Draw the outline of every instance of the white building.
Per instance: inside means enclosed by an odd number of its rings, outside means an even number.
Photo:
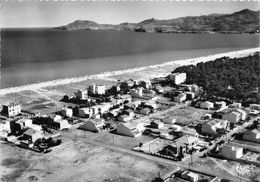
[[[242,104],[238,102],[233,102],[232,104],[228,105],[228,107],[233,108],[238,108],[242,107]]]
[[[30,128],[26,130],[23,134],[23,136],[29,140],[30,141],[34,143],[37,139],[39,139],[43,138],[43,136],[42,131],[37,131],[33,129]]]
[[[232,123],[237,123],[241,118],[241,114],[239,112],[233,111],[231,112],[225,113],[222,117],[222,119],[226,120]]]
[[[90,93],[94,94],[103,95],[104,95],[106,90],[106,86],[104,85],[98,85],[94,84],[89,87]]]
[[[131,102],[132,100],[132,99],[131,95],[125,94],[127,95],[123,95],[119,96],[120,98],[120,100],[121,98],[123,103],[126,101]]]
[[[226,129],[228,125],[228,124],[227,120],[226,120],[215,119],[211,120],[202,124],[201,132],[204,134],[214,135],[218,135],[218,134],[217,130],[220,129]]]
[[[130,123],[122,123],[117,126],[117,133],[123,135],[132,137],[136,137],[141,136],[142,132],[145,129],[142,123],[139,123],[134,122]]]
[[[164,123],[158,120],[154,120],[156,121],[153,121],[150,123],[151,127],[161,129],[163,126],[164,128]]]
[[[0,124],[0,137],[7,138],[8,135],[11,131],[10,122],[9,120],[4,120],[2,121],[1,119]]]
[[[88,98],[88,91],[86,90],[77,90],[75,93],[76,98],[80,99],[85,100]]]
[[[191,182],[197,182],[199,179],[199,175],[195,173],[189,171],[185,171],[181,173],[181,177]]]
[[[186,81],[186,73],[173,73],[169,75],[170,80],[174,82],[174,84],[178,85]]]
[[[251,104],[248,106],[252,109],[256,110],[260,110],[260,104]]]
[[[210,109],[214,108],[214,103],[207,101],[203,102],[200,103],[200,108],[205,109]]]
[[[255,142],[260,143],[260,130],[256,129],[252,130],[247,130],[243,135],[243,140],[245,140]]]
[[[244,110],[240,109],[237,109],[236,112],[239,112],[241,115],[241,120],[245,120],[247,118],[247,114]]]
[[[12,117],[17,115],[21,113],[21,106],[18,104],[14,104],[10,105],[3,105],[3,107],[2,111],[3,115],[5,115],[9,117]]]
[[[174,97],[174,101],[177,102],[184,102],[186,99],[186,94],[182,93],[180,94],[176,97]]]
[[[238,147],[227,145],[223,145],[223,147],[221,151],[221,155],[225,157],[225,158],[232,159],[237,159],[242,157],[243,155],[243,149],[242,147]]]
[[[143,89],[144,88],[140,87],[136,89],[132,89],[131,88],[130,93],[132,97],[138,97],[136,98],[141,97],[143,96]]]
[[[73,115],[73,110],[70,108],[66,108],[61,111],[61,115],[65,117],[72,117]]]
[[[132,118],[133,120],[133,117],[125,114],[124,115],[120,115],[118,118],[119,121],[123,122],[127,122],[131,120]]]
[[[87,121],[80,127],[80,128],[85,130],[97,132],[101,132],[102,131],[104,126],[105,126],[104,121],[103,119],[92,119]]]
[[[71,126],[68,122],[67,120],[62,119],[60,120],[54,121],[52,124],[54,128],[59,129],[61,130],[66,128],[70,128]]]
[[[78,111],[79,117],[84,117],[91,118],[93,114],[93,109],[89,108],[79,108]]]
[[[218,108],[222,108],[226,107],[226,102],[222,101],[218,101],[220,102],[215,102],[215,104]]]

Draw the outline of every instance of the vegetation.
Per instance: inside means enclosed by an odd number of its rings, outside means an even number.
[[[179,67],[172,72],[185,72],[187,75],[186,84],[197,84],[200,86],[202,86],[208,97],[223,97],[242,102],[247,103],[259,102],[260,72],[260,64],[259,53],[254,53],[256,54],[241,58],[233,58],[223,57],[209,62],[203,63],[199,63],[195,66],[191,65]]]

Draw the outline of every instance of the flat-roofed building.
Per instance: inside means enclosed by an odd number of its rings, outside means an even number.
[[[253,142],[260,143],[260,130],[258,129],[254,129],[252,130],[247,130],[243,135],[243,140],[249,141]]]
[[[256,110],[260,110],[260,104],[251,104],[248,106],[252,109]]]
[[[240,121],[241,117],[241,113],[234,111],[230,111],[232,112],[225,113],[222,117],[223,119],[228,121],[232,123],[238,123],[236,122]]]
[[[8,116],[8,117],[12,117],[17,115],[21,113],[21,106],[18,104],[12,104],[8,105],[3,105],[2,114]]]
[[[172,117],[165,117],[167,118],[163,118],[162,121],[163,123],[168,124],[172,124],[176,123],[176,119]]]
[[[186,94],[184,93],[179,94],[177,97],[174,97],[174,101],[177,102],[184,102],[186,99]]]
[[[0,137],[7,138],[8,134],[11,133],[11,129],[10,120],[0,120]]]
[[[75,93],[76,98],[80,99],[85,100],[88,98],[88,90],[77,90]]]
[[[23,134],[24,137],[28,140],[34,143],[37,139],[40,139],[44,137],[43,133],[41,132],[43,131],[37,131],[33,129],[30,128],[26,130]]]
[[[215,135],[215,136],[219,134],[217,130],[220,129],[226,129],[228,125],[228,121],[227,120],[217,119],[213,119],[211,120],[210,120],[202,124],[201,131],[204,134]]]
[[[150,125],[151,127],[161,129],[164,125],[164,123],[159,120],[155,120],[155,121],[150,122]]]
[[[228,105],[229,108],[238,108],[242,107],[242,104],[238,102],[233,102],[233,103]]]
[[[199,175],[193,172],[187,171],[186,170],[181,173],[181,177],[191,182],[197,182],[199,179]]]
[[[243,148],[241,147],[232,146],[228,145],[223,145],[221,152],[221,155],[225,157],[225,158],[232,159],[238,159],[242,157],[243,155]]]
[[[72,117],[73,115],[73,110],[70,108],[66,108],[62,110],[61,111],[61,115],[65,117]]]
[[[122,115],[121,114],[118,118],[119,121],[123,122],[127,122],[133,119],[133,117],[126,114]]]
[[[70,128],[71,125],[68,123],[68,120],[62,119],[60,120],[54,121],[51,123],[53,128],[61,130],[66,128]]]
[[[247,112],[241,109],[236,109],[235,111],[240,113],[241,114],[240,117],[241,115],[241,120],[245,120],[247,117]]]
[[[140,88],[132,89],[131,88],[130,93],[132,97],[134,97],[138,98],[143,96],[143,88],[142,87],[138,87]]]
[[[106,91],[106,86],[104,85],[100,85],[92,84],[89,88],[90,93],[93,94],[104,95]]]
[[[214,108],[214,103],[207,101],[203,102],[200,103],[200,108],[205,109],[210,109]]]
[[[89,108],[79,108],[78,111],[79,117],[84,117],[91,118],[93,114],[93,109],[88,107]]]
[[[185,82],[186,80],[186,73],[173,73],[169,75],[169,78],[172,82],[173,81],[174,84],[178,85]]]

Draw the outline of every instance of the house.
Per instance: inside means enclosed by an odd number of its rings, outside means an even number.
[[[54,123],[55,122],[62,119],[63,118],[59,115],[55,115],[53,118]]]
[[[191,172],[186,170],[182,172],[181,175],[182,178],[187,180],[191,182],[197,182],[199,179],[199,175],[193,172]]]
[[[240,113],[241,119],[241,120],[245,120],[247,118],[247,114],[244,110],[240,109],[236,109],[235,111]]]
[[[164,91],[163,87],[159,86],[161,85],[156,85],[154,88],[156,92],[160,93],[164,93]]]
[[[124,115],[120,115],[118,118],[119,121],[123,122],[127,122],[131,120],[132,119],[134,118],[130,116],[129,116],[125,114]]]
[[[221,152],[221,155],[226,158],[231,159],[238,159],[242,157],[243,155],[243,148],[241,147],[232,146],[228,145],[223,145]]]
[[[222,108],[226,107],[226,102],[222,101],[218,101],[220,102],[215,102],[216,109],[217,108]]]
[[[237,123],[241,118],[241,114],[240,113],[235,111],[230,111],[232,112],[225,113],[222,117],[223,119],[228,121],[232,123]]]
[[[83,124],[85,125],[83,125],[79,128],[82,129],[95,132],[100,132],[102,131],[104,126],[105,126],[104,121],[103,119],[91,119],[87,121]]]
[[[131,122],[126,123],[122,123],[117,126],[117,133],[123,135],[132,137],[136,137],[141,136],[142,132],[145,129],[142,123],[133,122]]]
[[[149,80],[142,80],[140,81],[139,82],[139,86],[146,88],[144,89],[149,89],[151,86],[151,81]]]
[[[93,113],[93,109],[91,108],[79,108],[78,111],[79,117],[84,117],[88,118],[92,117]]]
[[[155,121],[150,122],[150,125],[151,127],[161,129],[164,125],[164,123],[159,120],[155,120]]]
[[[61,111],[61,115],[64,117],[72,117],[73,115],[73,110],[70,108],[66,108],[62,110]]]
[[[88,97],[88,90],[77,90],[75,93],[75,95],[77,99],[86,100]]]
[[[168,124],[172,124],[176,123],[176,119],[175,119],[172,117],[165,117],[167,118],[163,118],[162,121],[163,123]]]
[[[134,97],[138,98],[143,96],[143,89],[144,88],[140,87],[136,89],[131,89],[130,92],[131,96]]]
[[[149,108],[153,110],[154,112],[157,108],[157,104],[155,102],[151,101],[146,101],[148,102],[145,102],[144,106]]]
[[[12,117],[17,115],[21,113],[21,106],[18,104],[12,104],[10,105],[3,105],[2,112],[2,114],[8,116],[8,117]]]
[[[180,88],[186,91],[193,92],[197,92],[199,90],[199,86],[195,84],[182,84],[181,83]]]
[[[132,96],[127,94],[125,95],[118,96],[120,97],[120,100],[121,98],[123,102],[121,103],[130,102],[132,101]]]
[[[106,91],[106,86],[104,85],[100,85],[92,84],[89,88],[89,90],[91,94],[104,95]]]
[[[24,138],[25,138],[30,141],[34,143],[37,139],[39,139],[43,138],[43,136],[42,131],[37,131],[30,128],[26,130],[23,134]]]
[[[99,113],[103,114],[109,110],[112,106],[112,104],[108,102],[104,103],[101,103],[101,104],[90,107],[92,110],[93,115],[99,114]]]
[[[18,120],[14,123],[16,124],[18,128],[22,129],[26,128],[31,127],[32,123],[32,120],[30,119],[22,118]]]
[[[214,108],[214,103],[207,101],[203,102],[200,103],[200,108],[205,109],[209,109],[207,110]]]
[[[260,104],[251,104],[249,105],[250,109],[259,110],[260,110]]]
[[[33,129],[37,131],[41,131],[42,130],[42,126],[37,124],[32,124],[32,126],[31,124],[29,128]]]
[[[247,130],[243,135],[243,140],[249,141],[253,142],[260,143],[260,131],[259,129],[255,129],[253,130]]]
[[[185,92],[186,96],[186,99],[189,100],[193,100],[195,97],[195,93],[193,92]]]
[[[237,102],[233,102],[233,103],[227,106],[230,108],[238,108],[242,107],[242,104]]]
[[[150,114],[151,110],[148,108],[144,108],[138,111],[140,114],[146,115]]]
[[[133,110],[129,109],[125,110],[124,109],[123,113],[133,118],[134,117],[134,113]]]
[[[67,120],[61,119],[59,120],[53,121],[51,124],[53,128],[61,130],[65,128],[70,128],[71,125],[69,124]]]
[[[228,125],[228,121],[226,120],[217,119],[214,119],[210,120],[202,124],[201,131],[201,133],[205,134],[214,135],[219,135],[218,129],[226,129]]]
[[[174,101],[177,102],[184,102],[186,99],[186,94],[185,93],[181,93],[176,97],[174,97]]]
[[[12,132],[11,131],[10,120],[0,120],[0,138],[3,137],[3,138],[7,138],[8,134]]]
[[[169,75],[169,78],[172,82],[173,81],[174,84],[178,85],[186,81],[186,73],[173,73]]]

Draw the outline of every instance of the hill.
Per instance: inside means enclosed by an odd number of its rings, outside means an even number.
[[[253,11],[248,9],[244,9],[244,10],[230,14],[214,14],[199,16],[191,16],[178,18],[167,20],[160,20],[152,18],[143,21],[138,23],[122,23],[117,25],[105,24],[99,24],[95,22],[86,20],[78,20],[71,23],[65,26],[57,27],[54,29],[63,30],[108,30],[106,29],[115,30],[121,30],[141,32],[179,33],[198,33],[205,32],[212,33],[216,32],[221,33],[254,33],[259,32],[260,27],[259,22],[260,11]]]

